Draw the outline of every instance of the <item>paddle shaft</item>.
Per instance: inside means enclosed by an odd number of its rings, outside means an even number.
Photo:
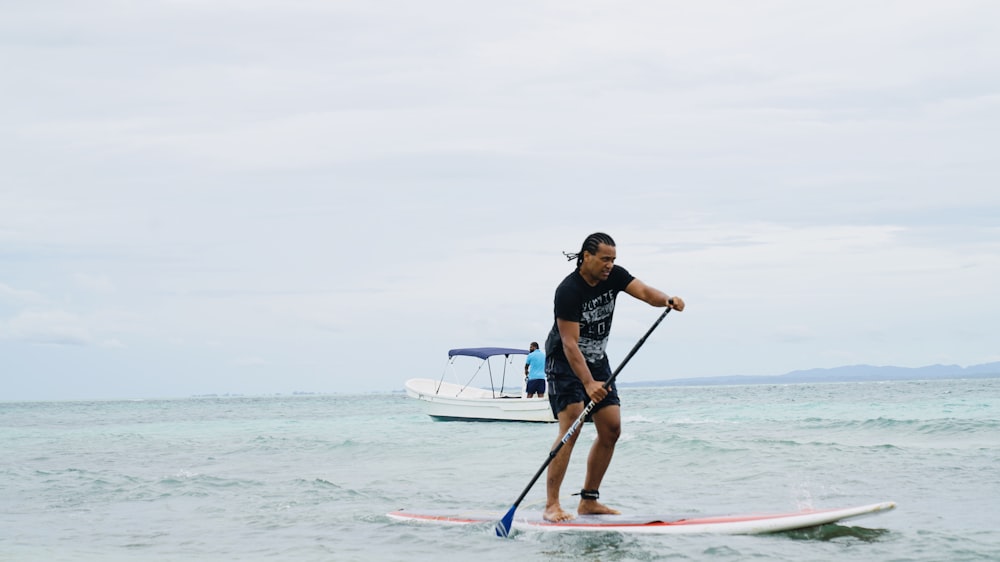
[[[559,442],[555,445],[542,465],[514,503],[508,514],[512,516],[513,513],[539,478],[561,449],[572,437],[583,423],[587,415],[593,410],[597,404],[591,399],[585,408]],[[605,389],[609,388],[624,367],[662,321],[672,308],[667,307],[654,323],[636,344],[609,378],[603,385]],[[505,530],[509,533],[509,527]]]

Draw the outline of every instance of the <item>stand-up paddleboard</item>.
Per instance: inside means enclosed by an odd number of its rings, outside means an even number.
[[[757,534],[787,531],[827,524],[895,509],[895,502],[883,502],[849,508],[806,510],[789,513],[732,515],[689,518],[679,518],[667,516],[593,515],[581,515],[571,520],[562,522],[550,522],[543,519],[541,512],[525,512],[513,518],[513,528],[524,530],[553,531],[607,531],[627,533],[668,534],[693,533],[740,534]],[[475,511],[457,512],[400,510],[386,514],[391,518],[404,521],[458,525],[494,523],[505,514],[495,511]]]

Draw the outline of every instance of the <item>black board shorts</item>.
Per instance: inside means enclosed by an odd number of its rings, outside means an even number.
[[[567,363],[551,358],[546,363],[546,373],[550,406],[555,417],[570,404],[577,403],[589,403],[590,399],[583,384],[575,374]],[[605,398],[595,405],[594,409],[586,416],[585,421],[591,421],[593,414],[602,408],[609,406],[621,406],[616,386],[612,383]],[[610,366],[606,358],[599,363],[587,363],[594,380],[605,381],[611,377]]]

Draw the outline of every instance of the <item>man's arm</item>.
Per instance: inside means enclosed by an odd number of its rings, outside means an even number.
[[[589,397],[597,403],[607,395],[607,389],[603,388],[603,383],[594,379],[579,348],[580,326],[578,322],[564,320],[557,318],[556,322],[565,355],[573,371],[583,384]]]
[[[662,291],[645,284],[640,280],[636,278],[631,281],[625,289],[626,293],[653,306],[660,307],[665,307],[669,306],[678,311],[684,311],[684,300],[676,296],[671,297]]]

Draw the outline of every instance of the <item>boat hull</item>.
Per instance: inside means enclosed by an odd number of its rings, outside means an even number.
[[[555,422],[547,398],[525,398],[509,395],[495,395],[491,391],[427,379],[408,379],[405,384],[407,395],[425,403],[427,414],[438,420]]]

